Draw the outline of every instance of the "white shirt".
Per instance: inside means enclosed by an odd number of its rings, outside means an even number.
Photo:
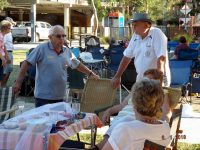
[[[13,44],[13,39],[11,31],[10,33],[7,33],[4,37],[4,42],[6,49],[12,51],[14,49]]]
[[[153,27],[151,27],[147,36],[143,39],[138,35],[136,34],[133,35],[129,44],[127,48],[126,48],[124,52],[124,56],[131,58],[135,57],[134,62],[136,70],[137,74],[138,73],[137,77],[137,81],[141,79],[142,78],[145,71],[149,69],[157,68],[157,59],[162,56],[166,57],[165,70],[164,74],[167,78],[165,82],[165,86],[169,86],[170,84],[171,78],[170,74],[168,57],[167,46],[167,38],[161,30],[157,28]]]
[[[120,124],[115,127],[109,139],[108,140],[114,150],[143,150],[145,138],[151,141],[164,146],[168,146],[170,143],[170,129],[169,125],[165,122],[159,121],[163,123],[161,124],[149,124],[142,122],[138,120],[133,120],[135,121],[125,122]]]

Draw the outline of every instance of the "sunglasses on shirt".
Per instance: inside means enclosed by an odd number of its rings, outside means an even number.
[[[58,34],[53,36],[56,36],[54,37],[61,38],[61,37],[64,38],[67,36],[64,34]]]

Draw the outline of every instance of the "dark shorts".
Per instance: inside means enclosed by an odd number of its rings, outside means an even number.
[[[63,102],[64,100],[63,99],[57,100],[50,100],[38,98],[35,98],[35,107],[39,107],[47,104],[51,104],[59,102]]]

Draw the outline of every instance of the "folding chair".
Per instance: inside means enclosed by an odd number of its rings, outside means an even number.
[[[104,51],[104,47],[91,47],[86,50],[91,53],[93,57],[93,59],[104,59],[104,53],[103,55]]]
[[[170,126],[171,130],[170,128],[171,142],[170,147],[167,148],[167,150],[173,149],[171,150],[177,150],[177,145],[179,137],[179,134],[183,133],[182,129],[181,131],[180,128],[181,121],[182,109],[182,105],[180,105],[180,108],[176,109],[173,110],[173,114],[170,121]]]
[[[109,49],[109,55],[110,63],[108,65],[108,71],[111,71],[112,74],[112,72],[114,73],[116,72],[118,68],[120,63],[123,56],[123,53],[125,49],[126,48],[120,45],[111,45]]]
[[[171,74],[171,85],[169,86],[176,88],[180,88],[186,86],[186,88],[187,88],[190,78],[191,72],[191,68],[193,61],[194,60],[170,60],[169,63]],[[182,88],[182,97],[181,96],[180,102],[186,103],[191,101],[191,97],[189,101],[187,97],[188,95],[184,93],[183,92],[184,92]]]
[[[194,93],[200,93],[200,78],[191,78],[191,91],[189,92]]]
[[[68,78],[70,92],[73,93],[71,94],[76,93],[78,98],[81,97],[82,92],[84,88],[84,79],[85,75],[81,72],[77,71],[76,69],[72,69],[69,67],[67,68]]]
[[[80,58],[86,66],[92,70],[97,74],[101,76],[102,76],[101,71],[102,73],[103,67],[104,59],[94,59],[91,52],[84,52],[80,53]]]
[[[112,106],[114,104],[115,96],[116,89],[113,88],[111,84],[111,80],[109,79],[101,79],[97,80],[93,79],[88,79],[85,85],[84,90],[82,95],[80,107],[81,107],[81,112],[95,113],[95,110],[108,106]],[[94,127],[92,132],[91,133],[93,138],[95,139],[91,139],[91,144],[93,145],[95,144],[96,136],[96,127]]]
[[[94,36],[89,36],[85,38],[85,44],[86,50],[87,52],[89,48],[94,47],[100,47],[100,41],[98,37]]]
[[[75,56],[77,58],[79,58],[80,52],[80,48],[78,47],[71,47],[70,50]]]
[[[19,95],[22,96],[32,96],[34,95],[35,81],[36,70],[36,66],[34,66],[30,65],[28,69],[24,79],[22,83],[21,89]],[[22,65],[24,61],[23,61],[21,62],[20,63],[20,68],[21,66]]]
[[[15,112],[18,108],[15,106],[14,108],[15,99],[12,91],[12,87],[8,87],[4,88],[0,88],[0,123],[1,123],[6,120],[10,118],[15,115]]]
[[[4,121],[8,120],[10,118],[15,116],[15,112],[19,109],[18,108],[17,106],[13,106],[12,108],[5,111],[0,112],[0,124]]]

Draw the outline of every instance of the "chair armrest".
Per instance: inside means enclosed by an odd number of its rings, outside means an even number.
[[[18,106],[14,106],[14,107],[8,110],[1,112],[0,111],[0,116],[7,114],[11,114],[15,113],[16,110],[18,110]]]

